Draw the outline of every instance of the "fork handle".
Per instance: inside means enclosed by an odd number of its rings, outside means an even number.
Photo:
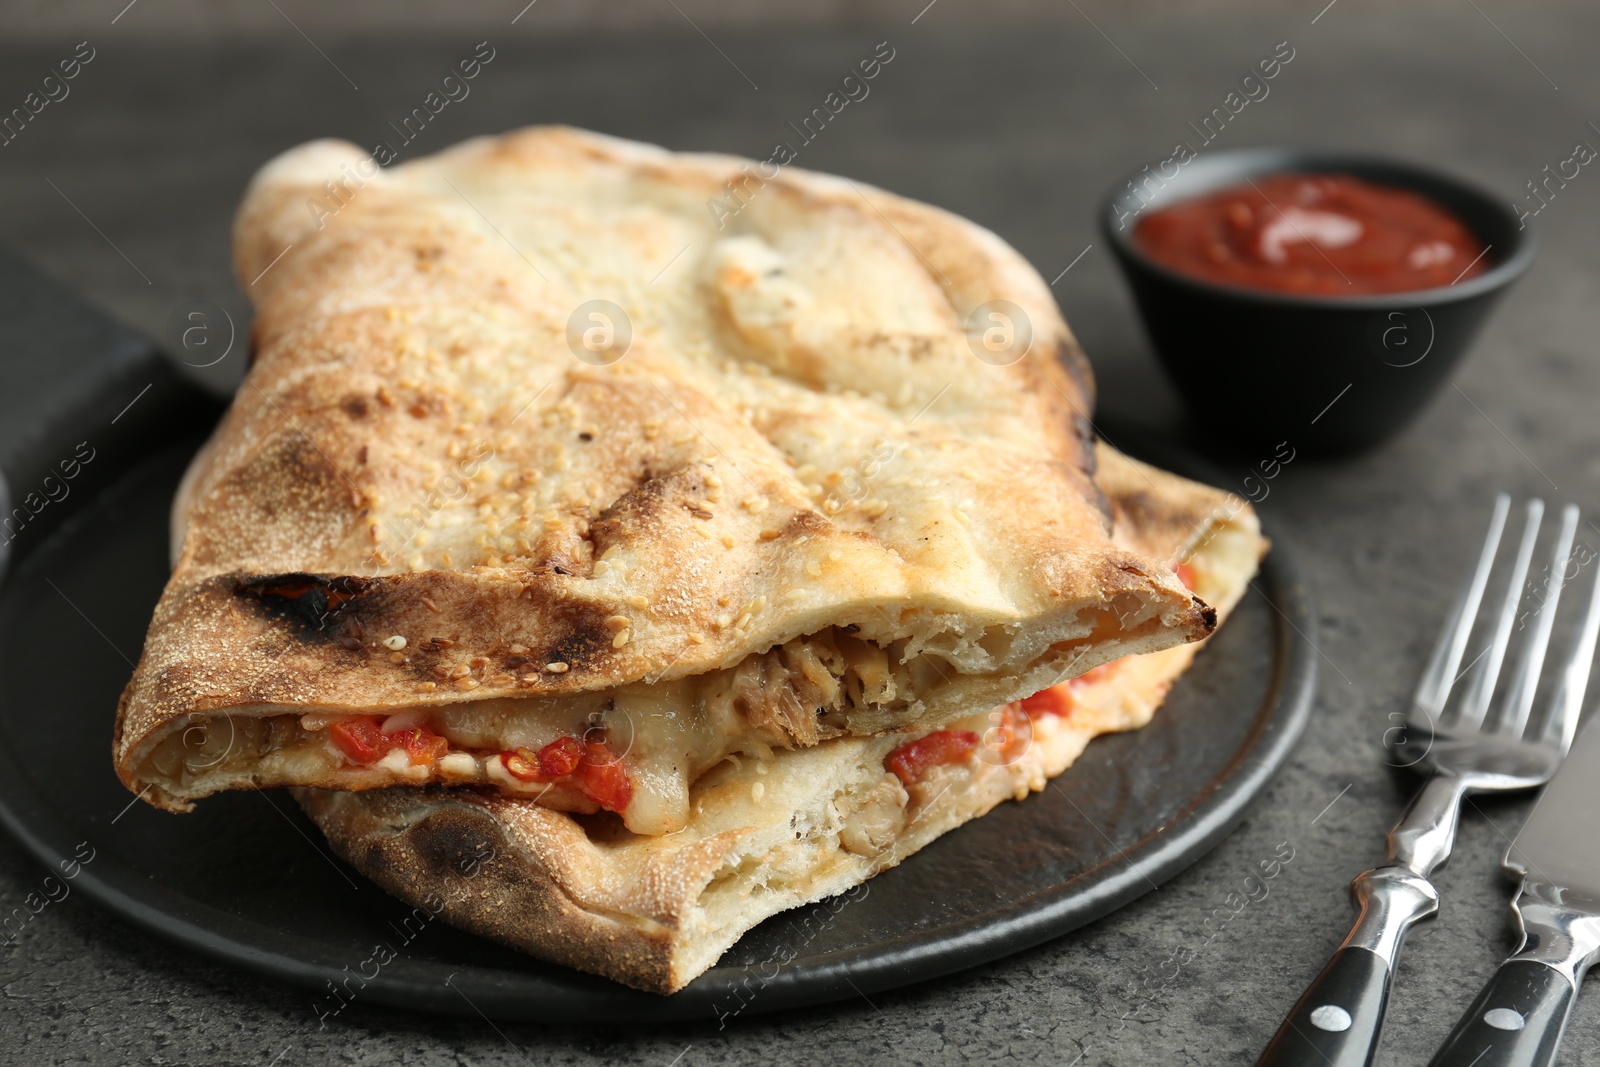
[[[1372,1063],[1382,1029],[1392,974],[1404,937],[1414,923],[1437,913],[1438,896],[1430,882],[1404,867],[1384,867],[1362,873],[1351,886],[1361,912],[1349,936],[1298,1001],[1259,1060],[1258,1067],[1365,1067]]]

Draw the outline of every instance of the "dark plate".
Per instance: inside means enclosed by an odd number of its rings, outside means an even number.
[[[1314,681],[1310,604],[1279,540],[1253,590],[1145,730],[1097,739],[1055,786],[946,836],[867,884],[865,895],[781,914],[746,935],[715,968],[669,999],[540,962],[434,922],[407,944],[400,926],[407,909],[332,857],[317,831],[282,792],[228,794],[207,799],[189,816],[168,815],[134,801],[115,779],[108,758],[117,697],[128,678],[164,580],[167,504],[193,445],[168,447],[91,501],[25,559],[0,598],[0,820],[48,867],[93,849],[73,888],[153,932],[221,960],[307,987],[324,1011],[340,1007],[327,986],[362,970],[380,942],[402,951],[373,978],[349,982],[362,1001],[538,1022],[697,1019],[818,1003],[913,983],[994,959],[1070,931],[1145,893],[1201,856],[1229,832],[1286,757],[1307,718]],[[1175,456],[1156,452],[1154,460],[1178,467]]]

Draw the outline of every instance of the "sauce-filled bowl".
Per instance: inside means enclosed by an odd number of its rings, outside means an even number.
[[[1448,379],[1503,290],[1525,270],[1535,253],[1534,239],[1507,203],[1462,181],[1422,167],[1370,157],[1276,149],[1217,151],[1147,166],[1117,185],[1100,210],[1101,227],[1127,279],[1161,363],[1207,429],[1248,447],[1287,445],[1305,453],[1328,455],[1358,451],[1388,439],[1413,419]]]

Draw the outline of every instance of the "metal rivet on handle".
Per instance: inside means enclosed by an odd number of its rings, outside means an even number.
[[[1519,1031],[1525,1026],[1525,1017],[1511,1008],[1492,1008],[1484,1014],[1483,1021],[1488,1025],[1494,1028],[1505,1031]]]
[[[1313,1025],[1322,1030],[1332,1032],[1341,1032],[1349,1029],[1352,1023],[1352,1018],[1346,1010],[1336,1005],[1326,1004],[1314,1009],[1309,1016]]]

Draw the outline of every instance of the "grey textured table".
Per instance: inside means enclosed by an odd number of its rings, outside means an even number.
[[[882,39],[897,50],[867,99],[851,106],[801,155],[800,164],[847,174],[957,210],[999,231],[1053,279],[1057,296],[1098,368],[1104,411],[1124,421],[1181,433],[1182,412],[1158,374],[1090,219],[1090,208],[1116,173],[1166,154],[1256,60],[1287,39],[1296,53],[1266,98],[1237,116],[1218,144],[1293,143],[1374,149],[1442,164],[1514,197],[1580,140],[1600,144],[1600,74],[1589,52],[1600,35],[1600,11],[1465,3],[1404,11],[1348,0],[1317,14],[1321,1],[1272,12],[1120,16],[1091,7],[1098,30],[1073,13],[1045,28],[976,28],[942,4],[899,25],[815,33],[675,35],[620,40],[542,35],[535,10],[505,30],[424,41],[323,42],[327,60],[302,40],[257,47],[131,45],[108,24],[67,100],[48,106],[0,156],[0,238],[115,313],[157,337],[178,301],[200,295],[245,313],[226,266],[229,213],[252,168],[284,147],[326,133],[370,143],[487,35],[498,51],[467,99],[443,111],[406,155],[522,123],[564,121],[674,146],[761,154]],[[1320,599],[1323,681],[1314,719],[1295,757],[1231,839],[1158,891],[1077,933],[991,966],[893,993],[730,1026],[541,1028],[404,1014],[357,1005],[320,1030],[306,994],[175,950],[74,897],[50,908],[0,951],[0,1062],[420,1064],[854,1062],[1222,1063],[1250,1060],[1347,927],[1346,881],[1373,860],[1414,782],[1383,769],[1380,738],[1414,678],[1496,488],[1600,505],[1600,367],[1588,344],[1600,320],[1592,282],[1600,275],[1599,176],[1583,171],[1537,218],[1544,251],[1455,382],[1408,434],[1376,453],[1343,463],[1294,462],[1263,504],[1292,539]],[[1382,1062],[1421,1064],[1510,943],[1497,861],[1527,802],[1481,803],[1468,811],[1454,863],[1439,877],[1444,916],[1412,940],[1401,966]],[[1283,841],[1295,856],[1270,889],[1209,942],[1201,922]],[[0,51],[0,105],[9,110],[70,46]],[[11,841],[0,839],[0,911],[16,907],[44,875]],[[1562,1063],[1600,1063],[1600,1005],[1591,991],[1581,999]],[[241,370],[237,353],[213,370],[221,383]]]

